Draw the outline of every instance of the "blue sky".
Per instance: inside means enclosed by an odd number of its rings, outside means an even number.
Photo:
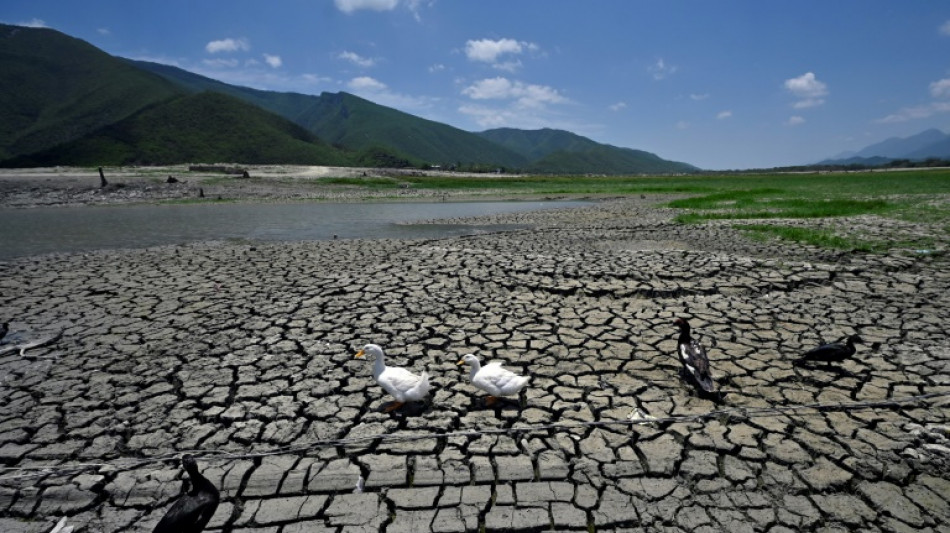
[[[565,129],[604,143],[650,151],[662,157],[716,170],[809,163],[896,136],[908,136],[933,127],[950,133],[950,2],[933,0],[668,1],[650,0],[278,0],[271,2],[244,0],[169,0],[158,2],[114,0],[4,0],[0,6],[0,22],[49,27],[85,40],[113,55],[166,63],[230,83],[264,89],[312,94],[347,91],[387,106],[470,131],[500,127]]]

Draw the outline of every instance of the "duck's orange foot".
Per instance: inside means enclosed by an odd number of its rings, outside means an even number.
[[[399,401],[391,403],[388,407],[384,408],[382,412],[387,413],[391,412],[403,406],[405,402],[397,402]]]

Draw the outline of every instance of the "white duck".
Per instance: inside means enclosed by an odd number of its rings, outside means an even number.
[[[485,401],[486,405],[491,405],[495,403],[499,396],[508,396],[518,394],[526,385],[531,377],[521,376],[502,367],[502,363],[497,361],[491,362],[482,367],[477,357],[473,354],[465,354],[457,365],[467,364],[471,365],[470,380],[473,385],[485,391],[489,394]]]
[[[355,358],[364,358],[367,354],[375,357],[373,372],[373,377],[382,388],[396,399],[396,402],[387,407],[383,412],[390,412],[402,406],[407,402],[423,400],[431,388],[428,375],[424,370],[421,375],[416,375],[403,368],[397,367],[389,367],[385,365],[383,348],[374,344],[367,344],[355,354]]]

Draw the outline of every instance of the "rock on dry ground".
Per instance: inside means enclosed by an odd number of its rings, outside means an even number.
[[[950,270],[943,256],[863,255],[748,241],[725,225],[672,225],[669,212],[626,199],[580,209],[494,217],[493,222],[535,223],[534,229],[439,240],[366,240],[269,244],[210,243],[142,250],[36,257],[0,263],[0,309],[18,336],[34,338],[63,329],[63,338],[49,346],[0,356],[0,532],[47,532],[64,514],[79,531],[150,531],[171,502],[187,489],[175,458],[190,450],[224,497],[208,529],[233,532],[412,531],[948,531],[950,520],[950,424],[946,396],[859,408],[769,412],[758,408],[853,404],[950,392],[948,337]],[[355,350],[369,341],[386,347],[390,363],[431,373],[431,401],[386,414],[379,410],[390,401],[370,377],[371,363],[352,359]],[[726,396],[721,406],[697,396],[680,380],[675,355],[675,316],[687,317],[709,350],[715,377]],[[523,396],[488,409],[455,362],[467,351],[533,376]],[[804,350],[857,331],[867,342],[853,359],[833,368],[800,368],[791,363]],[[722,409],[718,417],[626,426],[637,412],[658,418],[699,415]],[[362,493],[353,490],[360,475],[366,482]]]

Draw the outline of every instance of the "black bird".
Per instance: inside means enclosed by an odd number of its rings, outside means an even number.
[[[684,376],[695,383],[701,390],[707,393],[715,393],[715,386],[711,374],[708,357],[704,348],[697,340],[691,338],[689,324],[683,318],[677,318],[673,323],[681,328],[678,343],[678,355],[683,366]]]
[[[190,492],[178,499],[172,506],[156,526],[152,533],[200,533],[211,519],[217,509],[220,498],[219,492],[210,481],[199,472],[193,455],[187,454],[182,457],[182,464],[190,478],[192,487]]]
[[[863,340],[857,335],[852,335],[847,338],[845,343],[835,343],[825,344],[804,353],[798,361],[798,364],[813,363],[822,363],[829,364],[835,362],[840,362],[852,356],[856,351],[855,344],[862,344]]]

